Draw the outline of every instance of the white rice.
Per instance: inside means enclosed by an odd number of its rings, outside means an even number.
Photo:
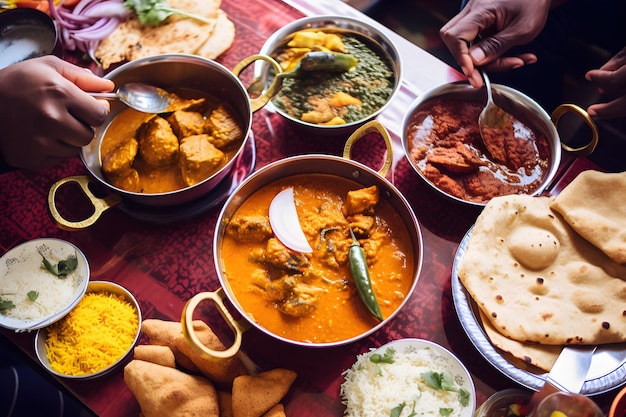
[[[4,316],[27,321],[34,321],[43,319],[60,311],[68,306],[74,298],[79,279],[79,273],[75,270],[62,279],[42,268],[42,257],[33,246],[24,247],[22,252],[13,257],[6,259],[6,264],[2,265],[0,277],[0,298],[4,301],[12,301],[16,307],[0,311]],[[75,254],[73,249],[63,250],[59,249],[54,253],[43,251],[44,255],[54,264]],[[27,295],[31,291],[36,291],[38,295],[34,302]]]
[[[459,398],[459,392],[436,389],[428,385],[421,374],[431,372],[449,372],[450,367],[446,362],[446,358],[441,357],[433,348],[426,347],[418,349],[408,349],[403,352],[395,351],[393,355],[394,364],[370,362],[370,357],[374,352],[359,355],[354,365],[344,373],[345,381],[341,387],[342,402],[346,405],[345,415],[352,417],[379,417],[392,416],[392,409],[397,417],[419,416],[438,417],[459,417],[467,414],[469,405],[463,406]],[[456,381],[455,388],[460,388]],[[401,409],[401,414],[396,413]]]

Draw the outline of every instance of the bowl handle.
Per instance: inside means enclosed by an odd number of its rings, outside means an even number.
[[[577,105],[571,104],[561,104],[552,112],[551,117],[553,123],[558,129],[558,122],[563,115],[570,112],[575,114],[582,118],[585,123],[589,126],[592,132],[592,138],[587,144],[577,148],[574,148],[562,142],[561,143],[562,148],[575,156],[586,156],[591,154],[595,149],[598,143],[599,138],[599,134],[597,126],[586,111]]]
[[[250,327],[246,323],[235,320],[225,306],[223,302],[226,296],[222,288],[218,288],[215,292],[203,292],[196,295],[189,300],[184,307],[181,319],[183,334],[186,339],[196,351],[205,357],[212,360],[228,359],[236,355],[240,349],[242,341],[242,334]],[[214,350],[208,347],[201,342],[195,333],[193,326],[193,314],[198,305],[205,300],[213,301],[224,320],[225,320],[235,335],[235,339],[230,347],[224,350]]]
[[[280,90],[282,87],[282,77],[275,76],[270,85],[264,92],[264,80],[256,77],[251,83],[247,90],[250,93],[260,94],[260,96],[250,99],[251,109],[253,113],[265,106]],[[276,75],[283,72],[279,63],[269,56],[257,54],[245,58],[234,67],[232,71],[237,78],[242,71],[254,62],[258,60],[262,60],[269,63],[272,67]]]
[[[393,150],[390,136],[386,128],[381,123],[376,120],[372,120],[361,126],[350,135],[344,147],[343,153],[343,157],[347,159],[352,159],[351,156],[352,147],[356,142],[370,133],[377,132],[381,135],[385,143],[387,151],[385,162],[378,172],[381,176],[385,177],[391,168],[393,161]]]
[[[97,221],[104,211],[115,206],[121,202],[122,198],[117,194],[110,194],[103,198],[99,198],[94,195],[89,188],[90,178],[87,176],[71,176],[62,179],[54,183],[49,191],[48,198],[48,205],[50,213],[59,228],[71,231],[82,230],[92,225]],[[75,183],[79,185],[94,207],[94,213],[89,217],[83,220],[77,221],[71,221],[66,219],[61,215],[56,206],[56,192],[64,185],[69,183]]]

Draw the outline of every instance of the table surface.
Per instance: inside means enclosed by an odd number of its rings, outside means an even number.
[[[339,399],[342,372],[351,366],[357,355],[395,339],[420,338],[436,342],[452,350],[472,373],[480,404],[495,391],[517,385],[492,367],[473,346],[459,323],[454,307],[451,290],[451,268],[458,243],[477,217],[478,211],[443,198],[422,182],[404,158],[399,136],[405,111],[412,101],[426,90],[448,82],[462,80],[461,75],[441,61],[339,0],[284,0],[245,1],[223,0],[222,7],[235,23],[237,35],[234,45],[217,60],[229,68],[244,58],[257,52],[268,36],[288,22],[307,15],[331,14],[357,17],[379,27],[393,39],[403,60],[403,83],[395,99],[378,118],[390,131],[394,145],[394,164],[387,177],[404,195],[415,212],[423,234],[424,252],[422,269],[416,289],[400,313],[380,330],[359,341],[339,347],[320,349],[300,347],[278,341],[253,328],[244,334],[243,350],[263,369],[283,367],[295,370],[299,375],[284,402],[288,416],[342,416],[344,408]],[[121,284],[133,293],[141,306],[143,317],[179,320],[185,302],[199,292],[216,290],[219,286],[213,259],[213,234],[223,198],[216,195],[196,206],[194,212],[147,213],[131,205],[122,205],[108,211],[92,227],[72,232],[59,229],[48,215],[47,193],[55,181],[71,175],[86,175],[87,171],[78,157],[51,169],[35,173],[18,171],[0,175],[0,248],[3,252],[26,240],[43,237],[55,237],[72,242],[84,251],[90,263],[92,280],[106,280]],[[287,156],[311,153],[341,155],[345,138],[317,138],[297,130],[268,107],[255,113],[253,119],[253,138],[238,169],[244,174]],[[115,417],[138,416],[139,406],[123,380],[122,368],[98,380],[78,383],[61,379],[57,380],[98,415]],[[556,180],[549,188],[554,194],[582,170],[591,167],[587,160],[564,157]],[[2,328],[2,334],[34,359],[34,333],[17,333]],[[62,203],[79,212],[86,203],[75,189],[60,194]],[[365,152],[368,165],[379,163],[374,152]],[[612,393],[597,397],[597,401],[606,408]],[[242,178],[232,177],[227,185],[235,186]],[[217,313],[208,320],[222,321]]]

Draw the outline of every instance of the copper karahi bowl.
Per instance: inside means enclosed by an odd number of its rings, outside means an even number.
[[[364,111],[361,118],[357,120],[349,120],[345,123],[334,125],[307,121],[303,121],[301,117],[291,114],[278,102],[282,99],[280,91],[267,108],[273,110],[306,132],[327,136],[345,137],[353,132],[356,128],[377,117],[390,103],[399,89],[402,80],[401,61],[400,56],[393,42],[385,33],[385,28],[375,22],[369,23],[354,18],[335,16],[315,16],[307,17],[294,21],[284,26],[270,36],[260,50],[260,54],[273,57],[278,61],[277,54],[286,47],[287,43],[293,39],[295,33],[300,31],[334,33],[344,37],[351,37],[363,42],[365,46],[381,58],[387,65],[391,73],[390,77],[386,77],[380,72],[381,82],[389,83],[389,95],[385,102],[368,114]],[[255,77],[268,83],[272,77],[270,68],[262,62],[258,62],[255,67]]]

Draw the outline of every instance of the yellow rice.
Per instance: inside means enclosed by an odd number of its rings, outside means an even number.
[[[86,293],[74,309],[65,317],[48,327],[48,335],[45,342],[46,353],[52,369],[61,374],[68,375],[89,375],[104,369],[112,364],[123,356],[133,344],[138,330],[138,315],[134,306],[122,297],[108,293]]]

